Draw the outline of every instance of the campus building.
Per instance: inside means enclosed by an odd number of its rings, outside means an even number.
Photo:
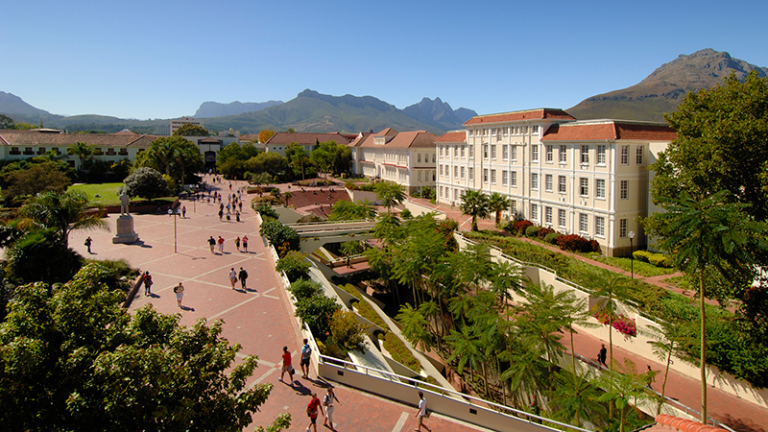
[[[178,119],[170,119],[170,126],[169,135],[173,135],[174,132],[183,126],[189,124],[197,126],[204,128],[203,122],[201,120],[197,120],[191,117],[182,117]]]
[[[301,146],[310,155],[313,149],[320,143],[333,141],[339,144],[348,145],[350,141],[358,135],[342,134],[338,132],[326,133],[308,133],[286,132],[277,132],[264,143],[266,152],[276,152],[285,157],[285,151],[288,145],[292,143]]]
[[[353,172],[371,178],[386,180],[402,185],[410,193],[425,187],[434,188],[436,179],[436,164],[435,141],[438,137],[426,131],[419,131],[399,132],[391,128],[387,128],[377,133],[358,135],[353,150]]]
[[[542,227],[548,227],[565,234],[575,233],[598,242],[604,254],[612,256],[629,254],[630,245],[629,232],[635,232],[634,247],[645,245],[645,237],[637,218],[647,216],[650,148],[664,148],[677,134],[665,124],[618,120],[600,120],[578,121],[563,110],[548,108],[472,117],[465,124],[466,130],[446,133],[435,141],[438,155],[437,199],[440,203],[459,206],[464,190],[475,189],[490,194],[497,192],[507,196],[511,203],[505,217],[527,219]]]

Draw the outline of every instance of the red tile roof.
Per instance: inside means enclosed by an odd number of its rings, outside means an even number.
[[[329,133],[299,133],[277,132],[265,142],[269,145],[287,145],[294,142],[300,145],[313,145],[324,142],[334,141],[338,144],[348,144],[349,140],[343,135],[337,132]]]
[[[603,123],[575,123],[556,125],[549,128],[541,139],[542,142],[553,141],[593,141],[616,140],[665,141],[670,141],[677,138],[677,133],[668,126],[660,124],[638,123],[615,121],[608,121]]]
[[[453,143],[462,143],[466,141],[466,131],[451,131],[445,133],[439,137],[434,142]]]
[[[69,134],[54,132],[50,132],[10,130],[1,130],[0,137],[3,145],[24,147],[22,146],[66,147],[81,142],[98,147],[149,147],[154,140],[158,138],[157,136],[147,135],[105,134]]]
[[[433,148],[437,136],[426,131],[416,131],[398,132],[390,127],[377,133],[367,136],[364,141],[360,144],[360,147],[375,148]],[[385,136],[389,137],[385,145],[378,145],[374,144],[375,138]]]
[[[359,133],[353,140],[352,139],[348,145],[350,147],[356,147],[360,146],[365,139],[369,136],[373,134],[369,132]]]
[[[575,120],[575,118],[561,109],[542,108],[536,109],[503,113],[476,116],[468,120],[464,125],[469,125],[495,123],[526,120],[541,120],[545,119],[560,120]]]

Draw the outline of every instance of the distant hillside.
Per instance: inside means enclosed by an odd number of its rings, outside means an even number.
[[[352,133],[371,130],[376,131],[389,127],[402,131],[411,130],[427,130],[438,135],[449,128],[435,122],[425,123],[410,117],[392,105],[371,96],[360,97],[351,95],[337,96],[326,95],[307,89],[302,92],[295,98],[281,105],[270,107],[261,111],[244,113],[239,115],[206,119],[206,127],[212,130],[227,129],[231,127],[244,133],[255,133],[262,129],[286,130],[291,127],[297,132],[327,132],[336,131]]]
[[[711,88],[733,72],[742,80],[751,70],[757,70],[760,75],[765,77],[768,70],[731,57],[727,52],[719,52],[712,49],[705,49],[689,55],[681,55],[676,59],[661,66],[640,83],[631,87],[591,97],[566,111],[578,119],[613,118],[664,122],[663,113],[674,111],[687,93],[704,88]]]
[[[423,123],[445,130],[450,130],[462,128],[462,124],[468,119],[477,115],[475,111],[464,108],[454,111],[449,104],[444,102],[438,97],[434,101],[428,98],[424,98],[417,104],[406,107],[402,111],[405,115]],[[457,114],[461,110],[461,117]]]
[[[242,113],[249,112],[260,111],[269,107],[282,104],[282,101],[278,101],[270,100],[270,101],[258,103],[249,102],[243,103],[237,101],[225,104],[216,102],[210,102],[210,101],[202,103],[194,115],[195,118],[205,118],[218,117],[241,114]]]
[[[15,119],[13,114],[19,114],[25,116],[35,116],[39,117],[44,116],[50,116],[51,113],[34,107],[25,102],[19,97],[12,94],[0,91],[0,112]]]

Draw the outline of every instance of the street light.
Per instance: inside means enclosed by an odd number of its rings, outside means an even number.
[[[174,218],[174,253],[177,253],[177,235],[176,218],[178,214],[178,213],[171,208],[168,211],[169,216],[173,216]]]
[[[630,247],[631,267],[631,277],[634,278],[633,264],[634,260],[633,253],[633,239],[635,235],[634,231],[629,231],[628,235],[630,242]]]

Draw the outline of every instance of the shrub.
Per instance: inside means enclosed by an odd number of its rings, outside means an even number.
[[[552,228],[545,227],[541,228],[540,228],[537,234],[539,238],[543,240],[548,235],[554,232],[555,232]]]
[[[591,240],[589,243],[590,247],[590,251],[594,252],[601,253],[601,248],[599,244],[596,240]]]
[[[544,241],[551,244],[555,244],[557,243],[557,239],[561,236],[560,234],[556,232],[552,232],[552,233],[547,234],[544,239]]]
[[[330,341],[342,349],[347,351],[352,350],[356,350],[365,353],[365,330],[359,322],[355,313],[338,310],[331,315],[329,323],[330,331]]]
[[[301,278],[291,283],[291,284],[288,290],[296,299],[308,298],[313,296],[322,294],[322,289],[320,284],[316,282],[309,279]]]
[[[276,220],[268,219],[262,223],[260,230],[260,235],[266,238],[277,250],[279,255],[282,257],[290,250],[298,250],[300,247],[300,235],[293,229],[284,225]]]
[[[504,230],[512,234],[516,235],[520,235],[525,232],[527,228],[533,225],[533,223],[529,221],[525,220],[519,221],[511,221],[505,226]]]
[[[277,261],[276,266],[276,270],[279,272],[285,272],[288,279],[292,282],[296,281],[302,278],[305,278],[311,266],[309,262],[307,262],[305,255],[299,252],[291,251]]]
[[[642,250],[638,250],[633,252],[633,258],[636,260],[644,262],[649,262],[649,257],[652,253]]]
[[[358,186],[356,182],[350,181],[345,183],[345,188],[349,190],[357,190],[358,188]]]
[[[326,339],[329,334],[331,317],[340,307],[333,299],[320,295],[301,299],[296,302],[296,316],[302,320],[302,323],[308,325],[312,333],[316,339]]]
[[[421,365],[417,359],[413,356],[411,352],[403,343],[400,339],[391,332],[389,332],[385,335],[384,342],[384,346],[394,360],[404,365],[410,369],[418,373],[421,369]]]
[[[401,213],[401,217],[404,219],[409,219],[413,217],[411,212],[407,209],[404,209]]]
[[[613,317],[612,327],[614,328],[622,334],[629,336],[636,336],[636,321],[622,314],[618,314]],[[594,314],[594,316],[602,325],[609,325],[611,322],[611,318],[609,313],[603,310],[602,310]]]
[[[560,236],[557,240],[557,244],[561,250],[565,250],[579,252],[588,252],[592,250],[590,243],[582,237],[576,234],[571,234],[569,235],[564,235]]]
[[[268,202],[263,202],[254,206],[254,210],[260,214],[264,218],[279,219],[279,216],[272,206]]]
[[[146,167],[139,167],[135,171],[124,180],[124,186],[121,187],[118,193],[123,192],[132,197],[136,196],[149,199],[157,197],[168,196],[170,192],[168,183],[161,173],[152,168]]]
[[[375,183],[366,183],[368,184],[359,185],[358,189],[362,191],[364,191],[373,192],[375,188]]]
[[[649,263],[657,267],[669,268],[673,267],[672,260],[667,256],[663,254],[656,254],[656,253],[649,256]]]
[[[537,226],[530,226],[525,229],[525,236],[528,237],[536,237],[541,228]]]

